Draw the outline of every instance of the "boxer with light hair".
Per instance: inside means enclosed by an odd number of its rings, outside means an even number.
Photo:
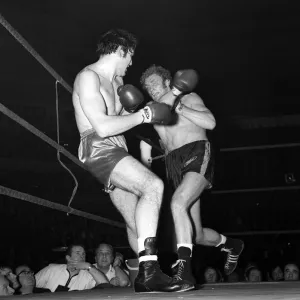
[[[152,65],[142,75],[140,81],[143,87],[155,102],[170,105],[176,117],[175,123],[168,125],[153,124],[159,136],[161,144],[165,152],[165,160],[168,178],[172,183],[175,190],[171,202],[171,210],[175,225],[178,259],[173,268],[175,274],[172,282],[180,284],[184,290],[193,289],[196,281],[192,274],[191,262],[193,243],[209,246],[219,247],[223,251],[227,252],[227,258],[224,269],[225,275],[229,275],[236,268],[239,256],[244,248],[243,241],[226,237],[209,228],[202,228],[200,213],[200,196],[207,189],[212,188],[213,172],[213,159],[211,145],[207,137],[206,131],[215,129],[216,122],[212,112],[207,108],[199,95],[193,92],[198,82],[198,73],[192,69],[177,71],[172,79],[170,71],[160,66]],[[146,166],[150,167],[152,162],[151,153],[152,146],[141,140],[141,159]]]

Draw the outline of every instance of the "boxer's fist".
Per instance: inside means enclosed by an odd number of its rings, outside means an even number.
[[[166,125],[170,124],[173,120],[173,116],[171,112],[171,108],[168,104],[162,103],[153,102],[141,109],[143,118],[143,123],[150,123],[155,124]]]
[[[196,71],[191,69],[186,69],[188,70],[182,70],[175,73],[172,83],[172,91],[174,95],[178,95],[182,93],[186,93],[190,92],[194,90],[198,82],[198,75]]]
[[[121,103],[126,111],[131,113],[135,111],[136,109],[144,100],[143,94],[135,87],[133,85],[127,84],[126,85],[120,86],[118,87],[117,92],[119,96],[120,100]]]

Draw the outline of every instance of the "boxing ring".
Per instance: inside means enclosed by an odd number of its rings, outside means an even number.
[[[130,288],[117,288],[98,290],[63,292],[16,296],[10,296],[10,299],[19,299],[20,296],[23,299],[43,299],[47,300],[62,299],[84,299],[88,300],[99,299],[121,300],[130,299],[139,299],[143,300],[150,299],[168,299],[173,300],[182,299],[191,300],[195,299],[210,300],[230,300],[235,299],[239,300],[258,299],[262,300],[273,299],[280,299],[295,300],[300,298],[300,289],[299,282],[283,282],[277,283],[273,282],[255,283],[214,284],[198,286],[196,290],[180,293],[163,293],[137,294]]]
[[[182,293],[164,293],[142,294],[135,294],[132,288],[114,288],[98,289],[86,291],[50,293],[27,295],[22,296],[22,299],[31,299],[35,298],[42,299],[119,299],[159,299],[163,298],[174,299],[253,299],[300,299],[300,287],[299,282],[280,282],[244,283],[241,282],[237,283],[222,283],[206,285],[198,285],[196,290]],[[0,111],[8,117],[55,149],[57,152],[57,158],[61,165],[73,178],[75,185],[67,206],[57,203],[16,190],[9,187],[0,185],[0,194],[20,200],[32,203],[63,212],[68,215],[71,214],[106,224],[113,227],[124,229],[125,227],[124,223],[116,221],[80,210],[76,209],[71,206],[72,201],[76,193],[78,185],[77,179],[69,168],[61,162],[60,157],[61,153],[72,162],[81,168],[86,169],[84,165],[71,153],[62,146],[61,146],[59,134],[59,122],[57,118],[57,141],[52,140],[44,133],[33,126],[2,104],[0,102]],[[4,17],[0,14],[0,22],[5,28],[55,79],[56,93],[56,108],[58,112],[58,105],[57,86],[59,82],[68,92],[72,93],[72,89],[41,57],[17,31],[10,25]],[[300,189],[299,185],[237,189],[225,190],[216,190],[211,193],[215,195],[266,192],[297,191]],[[256,150],[299,147],[300,143],[289,143],[285,144],[231,148],[221,149],[221,152]],[[228,235],[260,235],[265,234],[269,235],[276,234],[299,234],[300,230],[296,229],[295,230],[253,231],[224,233]],[[160,155],[153,159],[164,158]],[[21,296],[11,296],[10,298],[18,298]]]

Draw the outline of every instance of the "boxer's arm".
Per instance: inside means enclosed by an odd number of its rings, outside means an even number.
[[[197,94],[193,93],[192,94],[186,95],[182,100],[177,106],[175,112],[176,110],[176,113],[188,119],[196,125],[205,129],[212,130],[216,126],[216,122],[214,117],[210,110],[205,106],[203,101]]]
[[[95,72],[91,71],[86,71],[80,74],[79,83],[79,87],[78,91],[80,103],[84,113],[93,127],[96,131],[98,135],[102,137],[106,137],[115,135],[120,134],[127,131],[132,128],[142,123],[143,119],[142,112],[139,112],[128,115],[116,116],[108,116],[104,99],[100,92],[100,88],[101,84],[100,80],[98,76]]]
[[[151,168],[152,158],[151,156],[152,146],[145,142],[146,141],[141,140],[140,143],[141,163],[142,162],[146,167]]]

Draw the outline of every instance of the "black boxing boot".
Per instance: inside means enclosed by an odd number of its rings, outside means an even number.
[[[178,250],[178,259],[175,264],[172,265],[172,271],[173,275],[171,284],[180,286],[180,289],[176,291],[178,292],[182,292],[191,290],[195,288],[196,281],[192,273],[191,260],[192,259],[191,254],[191,249],[187,247],[180,247]]]
[[[171,292],[179,290],[180,286],[177,284],[171,284],[171,278],[162,272],[160,268],[159,262],[156,260],[151,260],[151,257],[148,259],[139,263],[139,271],[134,283],[135,292],[140,293],[163,292]],[[139,257],[155,255],[155,257],[157,253],[156,242],[156,237],[149,237],[144,241],[145,250],[139,253]]]
[[[224,273],[227,277],[229,275],[236,269],[238,262],[239,257],[242,251],[243,251],[244,245],[243,241],[238,239],[234,239],[227,237],[225,243],[218,246],[223,251],[227,252],[227,258],[224,267]]]

